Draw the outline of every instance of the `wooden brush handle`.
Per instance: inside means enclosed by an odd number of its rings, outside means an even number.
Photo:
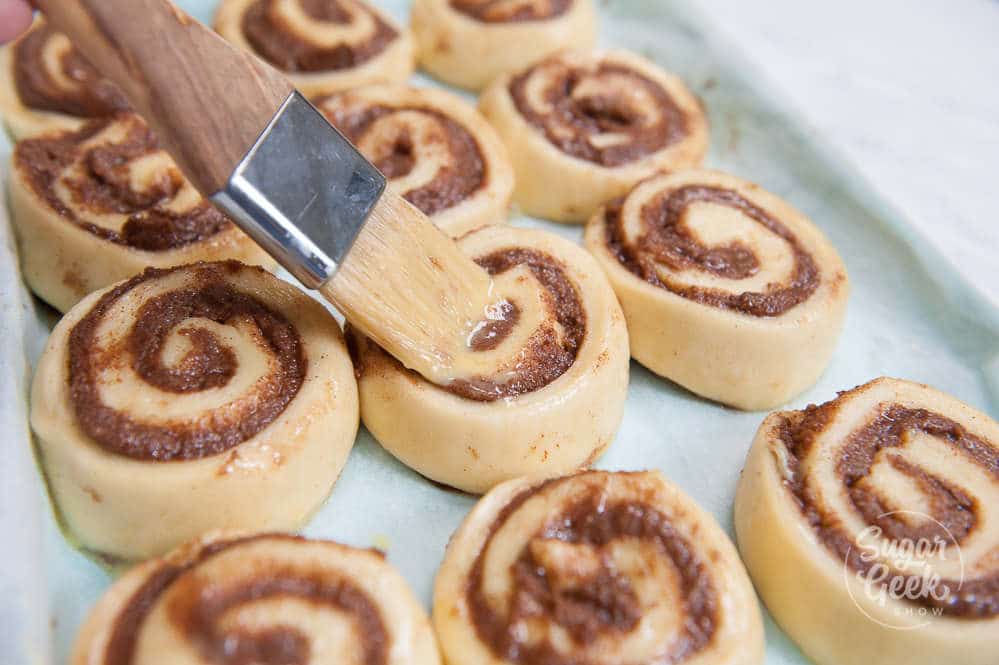
[[[291,84],[272,68],[229,44],[167,0],[33,0],[53,25],[65,34],[102,73],[119,85],[136,110],[145,118],[188,177],[201,192],[209,196],[224,186],[233,170],[292,90]]]

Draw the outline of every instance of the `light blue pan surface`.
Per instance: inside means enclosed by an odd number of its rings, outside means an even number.
[[[958,276],[934,248],[932,238],[922,238],[801,121],[709,23],[684,2],[613,0],[601,4],[601,44],[635,49],[682,76],[707,105],[712,129],[712,148],[706,164],[755,181],[801,208],[824,230],[844,258],[853,286],[845,329],[830,366],[819,383],[789,406],[818,402],[882,374],[929,383],[995,416],[999,410],[999,312]],[[25,418],[29,374],[23,358],[34,361],[54,320],[51,311],[32,302],[19,283],[7,225],[2,224],[5,257],[0,260],[0,303],[3,307],[0,391],[0,420],[9,456],[0,470],[0,525],[9,539],[0,552],[4,572],[23,571],[0,586],[0,632],[12,631],[0,641],[2,662],[64,662],[77,628],[89,608],[111,581],[108,572],[67,545],[54,524],[31,460]],[[700,399],[633,363],[624,421],[616,440],[597,466],[606,469],[659,468],[714,514],[731,534],[731,506],[742,461],[764,414],[738,412]],[[357,546],[381,546],[428,606],[433,578],[448,539],[475,499],[439,488],[398,463],[362,432],[332,496],[306,529],[308,535],[337,539]],[[808,662],[768,617],[768,663],[785,664]],[[579,240],[582,231],[520,216],[514,224],[540,227]],[[179,2],[202,20],[210,20],[214,2]],[[404,21],[407,2],[380,2]]]

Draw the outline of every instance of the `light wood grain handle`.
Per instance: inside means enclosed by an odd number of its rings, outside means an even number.
[[[52,24],[67,35],[88,59],[104,74],[119,85],[136,110],[145,118],[188,177],[201,192],[209,196],[224,186],[234,168],[292,90],[291,84],[274,69],[232,46],[167,0],[34,0]]]

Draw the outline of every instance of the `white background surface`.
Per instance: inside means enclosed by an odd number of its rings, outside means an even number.
[[[919,230],[932,239],[969,280],[999,305],[999,0],[841,0],[833,3],[793,0],[699,0],[704,11],[764,71],[797,109]]]

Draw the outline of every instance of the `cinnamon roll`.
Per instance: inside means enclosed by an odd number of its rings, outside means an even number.
[[[824,404],[797,411],[771,413],[761,425],[747,459],[735,501],[735,522],[739,548],[757,588],[776,621],[818,665],[857,665],[876,662],[888,665],[993,664],[999,651],[999,557],[999,425],[984,414],[926,385],[881,377],[847,392]]]
[[[326,116],[388,179],[388,187],[428,215],[439,228],[456,237],[481,226],[504,221],[513,187],[513,174],[505,148],[491,127],[474,108],[455,95],[436,89],[383,85],[362,88],[316,99],[315,103]]]
[[[18,142],[12,159],[10,189],[14,225],[20,246],[23,276],[34,293],[63,313],[87,294],[142,271],[147,266],[166,267],[208,259],[234,259],[271,267],[275,263],[256,244],[193,188],[137,115],[129,113],[90,122],[80,129],[45,134]]]
[[[440,80],[461,87],[480,90],[501,74],[523,68],[559,51],[592,48],[596,37],[596,14],[591,0],[414,0],[411,9],[411,24],[421,67]]]
[[[520,476],[556,476],[590,465],[608,446],[620,424],[628,379],[628,351],[625,321],[612,291],[594,261],[577,245],[550,233],[493,225],[473,232],[458,240],[460,248],[493,276],[498,310],[470,336],[467,356],[455,359],[459,378],[442,387],[431,383],[407,369],[369,340],[353,334],[349,336],[358,376],[362,419],[368,430],[391,453],[413,469],[435,481],[470,492],[481,493],[501,481]]]
[[[679,79],[639,56],[625,51],[557,53],[527,69],[498,77],[480,97],[479,107],[507,145],[516,175],[515,199],[528,214],[562,222],[583,222],[603,203],[626,192],[632,185],[658,171],[688,168],[701,163],[708,146],[707,122],[698,100]]]
[[[628,320],[632,356],[646,367],[702,396],[743,409],[762,409],[781,404],[813,384],[827,365],[841,328],[849,292],[847,274],[838,254],[816,226],[783,200],[751,183],[716,171],[692,171],[650,178],[597,212],[586,227],[585,244],[609,276]]]
[[[120,577],[97,603],[76,638],[70,665],[188,665],[228,663],[250,663],[292,665],[320,664],[411,665],[439,665],[440,659],[429,619],[402,576],[375,550],[362,550],[335,543],[279,534],[248,535],[223,533],[190,542],[162,558],[145,562]]]
[[[68,312],[55,328],[38,363],[31,394],[31,421],[54,502],[70,535],[85,549],[113,558],[138,559],[162,553],[176,544],[212,529],[295,529],[324,500],[341,470],[359,426],[357,392],[350,359],[336,321],[320,303],[262,269],[230,261],[147,271],[89,296]]]
[[[414,48],[409,32],[375,7],[362,0],[222,0],[215,15],[215,29],[228,41],[251,52],[283,72],[304,95],[313,96],[373,83],[402,83],[414,70]]]
[[[516,479],[497,486],[478,502],[451,539],[435,583],[433,618],[445,660],[450,663],[545,664],[660,663],[712,665],[749,665],[763,662],[763,626],[755,595],[734,547],[714,518],[657,472],[589,472],[547,481]]]
[[[46,131],[79,129],[88,119],[106,117],[128,109],[128,104],[122,93],[108,80],[102,77],[97,71],[74,47],[66,36],[47,26],[43,19],[37,19],[30,30],[14,42],[0,49],[0,111],[7,128],[15,140]]]

